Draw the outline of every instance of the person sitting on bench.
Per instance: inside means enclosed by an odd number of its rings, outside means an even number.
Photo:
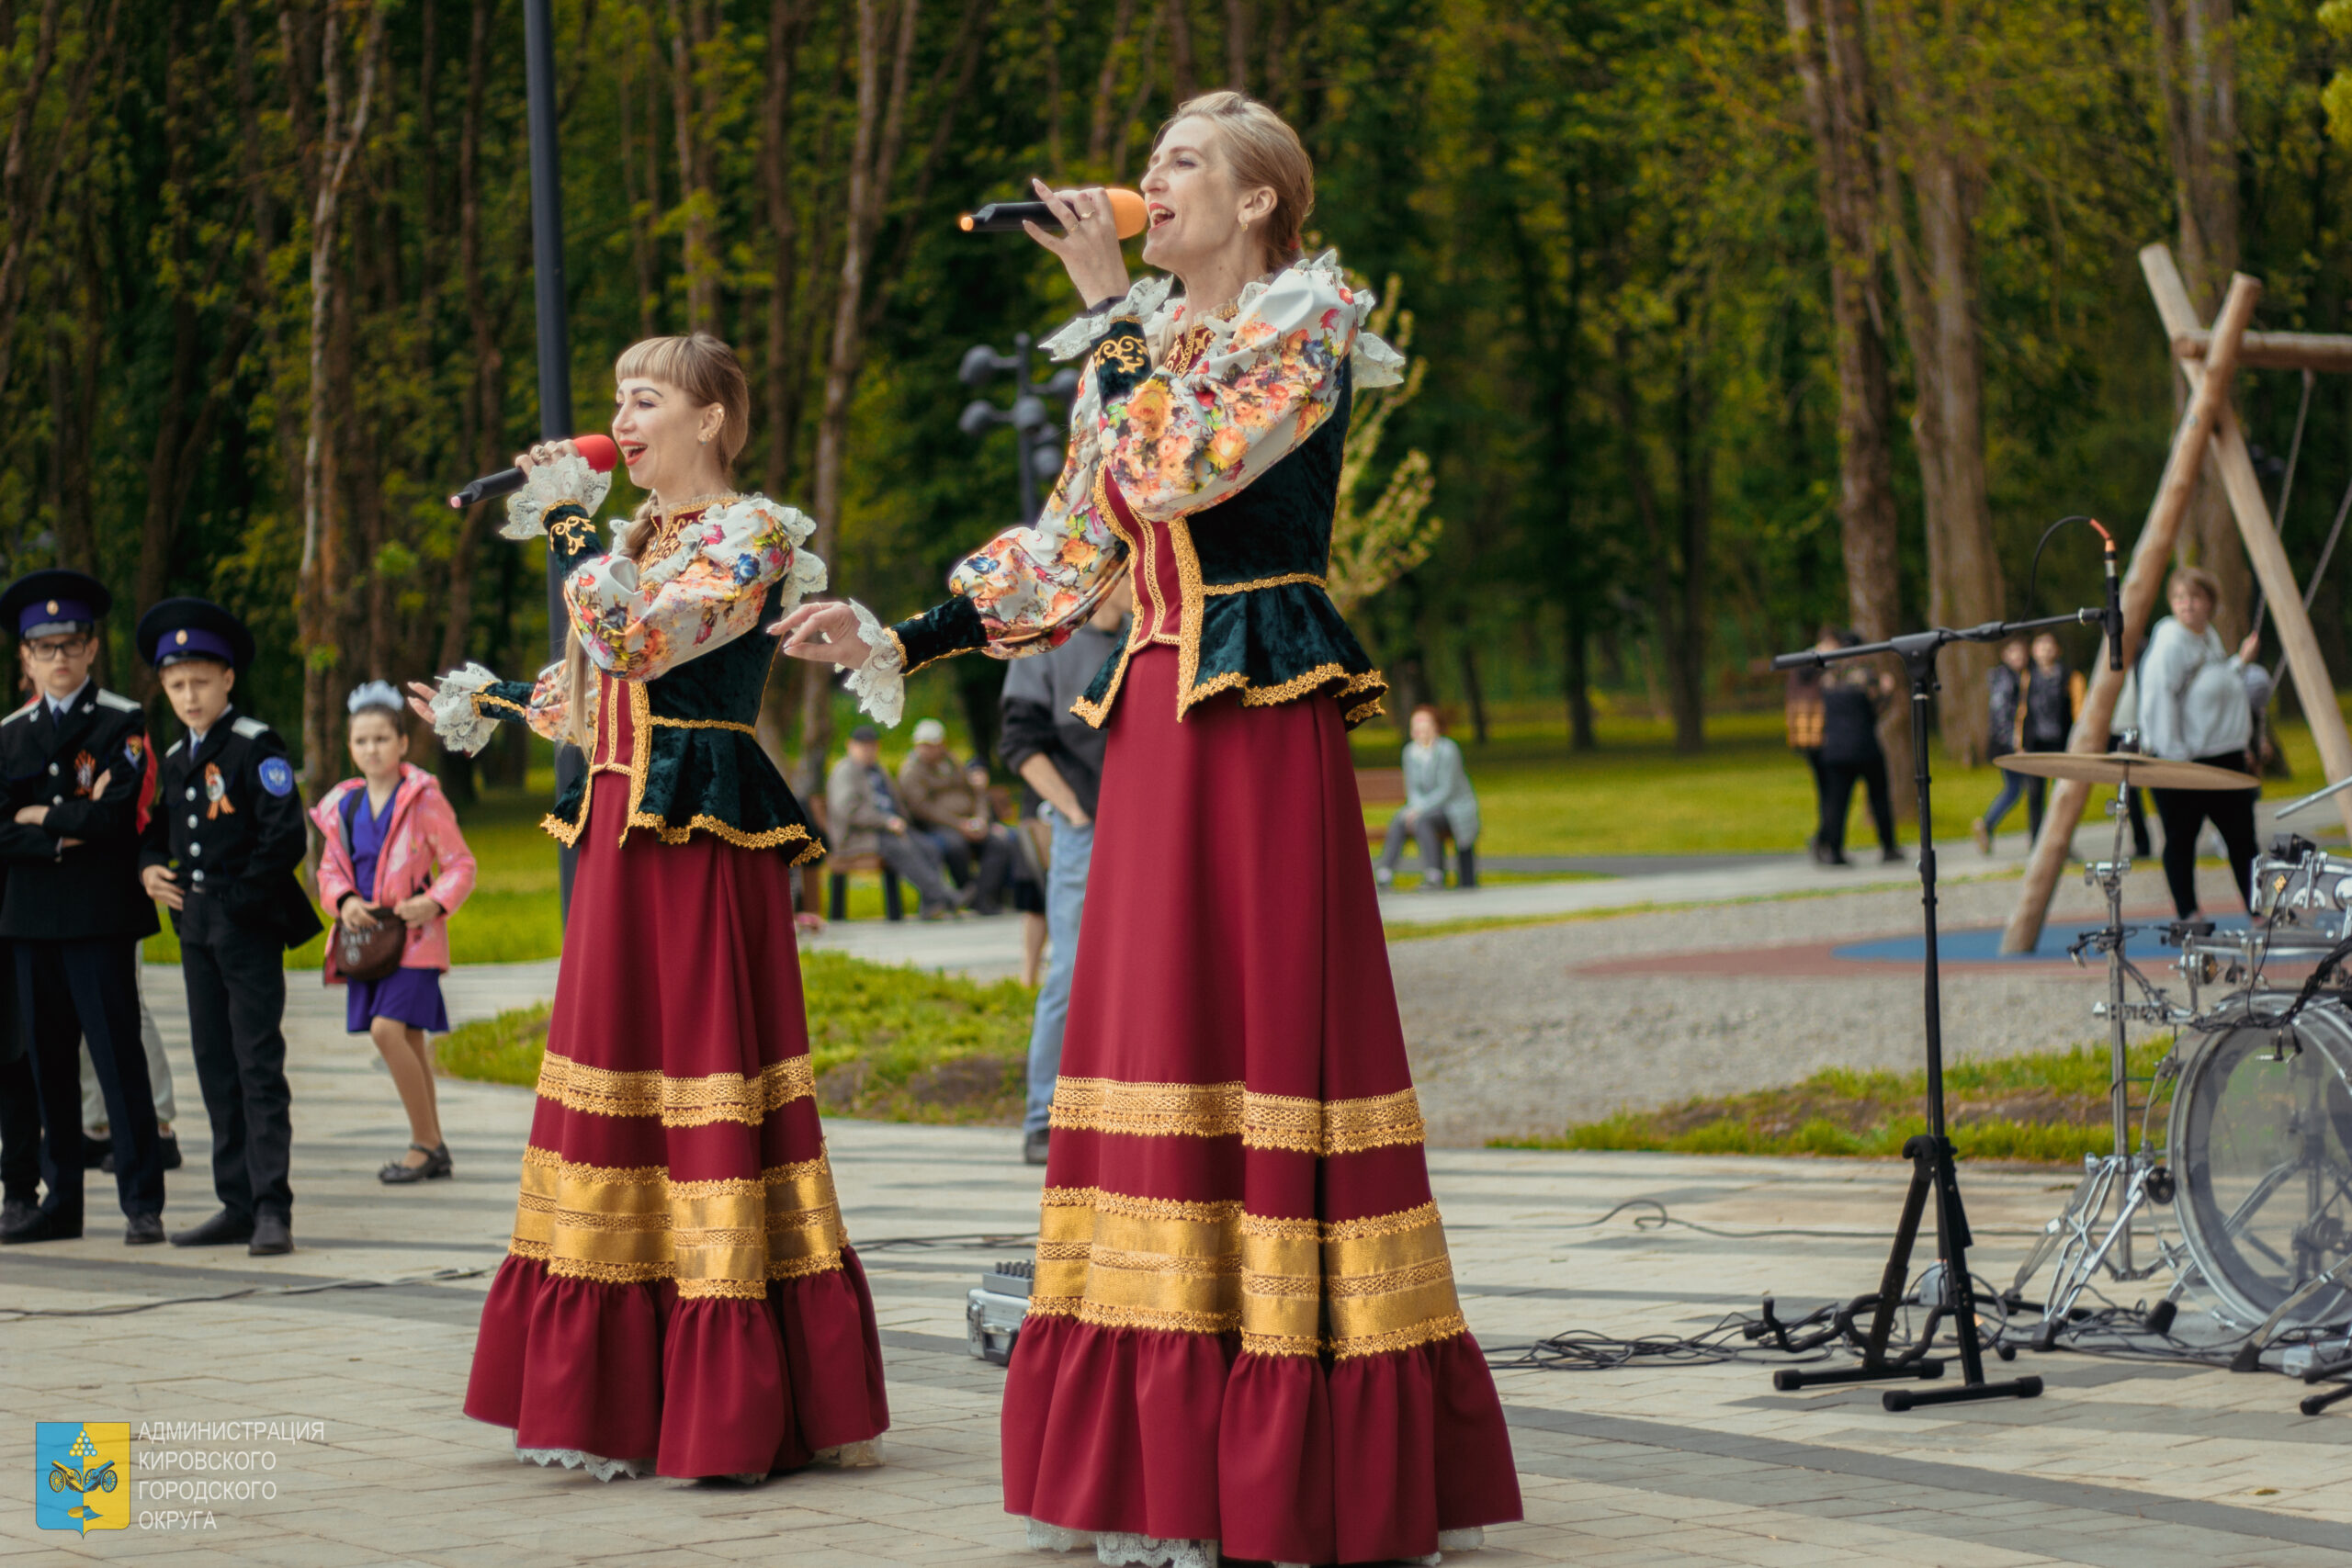
[[[828,779],[827,806],[834,852],[845,857],[875,854],[888,869],[912,884],[919,893],[921,918],[935,920],[963,908],[968,896],[951,893],[944,883],[939,851],[929,840],[911,831],[887,772],[879,764],[878,738],[874,727],[861,725],[850,734],[844,758],[834,766]]]

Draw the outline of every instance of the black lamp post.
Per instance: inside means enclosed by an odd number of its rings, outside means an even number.
[[[1004,372],[1014,374],[1016,395],[1011,408],[1001,407],[985,397],[968,402],[959,418],[959,428],[967,435],[977,437],[996,425],[1011,424],[1016,432],[1021,522],[1033,523],[1040,511],[1039,484],[1057,477],[1065,462],[1067,406],[1078,385],[1079,370],[1068,366],[1043,381],[1033,378],[1035,349],[1029,333],[1015,333],[1013,354],[1004,355],[983,344],[968,349],[959,368],[959,380],[977,389]]]

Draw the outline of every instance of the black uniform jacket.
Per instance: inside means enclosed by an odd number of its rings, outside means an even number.
[[[172,745],[161,760],[159,797],[145,830],[140,864],[172,864],[186,901],[174,924],[185,941],[215,942],[231,927],[274,935],[289,947],[298,946],[322,928],[295,873],[307,852],[306,816],[284,742],[266,722],[238,715],[232,705],[193,749],[186,736]]]
[[[45,940],[140,939],[158,931],[153,904],[138,883],[141,813],[154,797],[155,769],[141,706],[131,699],[101,689],[94,682],[85,685],[61,720],[43,695],[0,720],[0,779],[6,779],[5,810],[0,810],[0,856],[9,870],[0,899],[0,937]],[[31,805],[49,807],[40,826],[17,823],[16,813]],[[81,840],[74,847],[60,849],[66,839]]]

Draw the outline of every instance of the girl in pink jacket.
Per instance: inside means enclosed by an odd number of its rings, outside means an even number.
[[[347,1029],[370,1035],[390,1070],[409,1119],[412,1139],[408,1154],[379,1170],[382,1183],[402,1184],[451,1176],[452,1163],[439,1127],[430,1033],[449,1030],[439,977],[450,965],[447,921],[472,890],[476,864],[435,778],[404,761],[408,749],[400,698],[388,683],[371,681],[348,697],[348,750],[361,774],[331,789],[311,813],[325,841],[316,880],[326,915],[355,931],[375,927],[384,908],[408,927],[401,967],[379,981],[348,981]],[[339,983],[335,942],[329,941],[325,962],[325,983]]]

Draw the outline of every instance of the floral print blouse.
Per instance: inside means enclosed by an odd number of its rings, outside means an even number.
[[[1011,658],[1059,644],[1115,585],[1123,561],[1100,487],[1114,483],[1138,517],[1169,521],[1216,505],[1251,482],[1317,430],[1340,399],[1340,367],[1353,355],[1358,387],[1395,384],[1403,357],[1362,327],[1376,299],[1348,282],[1329,251],[1246,287],[1230,319],[1188,321],[1182,301],[1168,304],[1169,278],[1148,279],[1100,317],[1082,318],[1045,344],[1059,358],[1083,353],[1118,320],[1140,321],[1157,370],[1110,402],[1101,400],[1095,376],[1085,377],[1074,406],[1067,463],[1036,525],[1007,530],[954,569],[948,586],[978,608],[993,654]],[[1129,337],[1106,342],[1103,352],[1138,352]],[[1188,336],[1187,354],[1170,354]]]

